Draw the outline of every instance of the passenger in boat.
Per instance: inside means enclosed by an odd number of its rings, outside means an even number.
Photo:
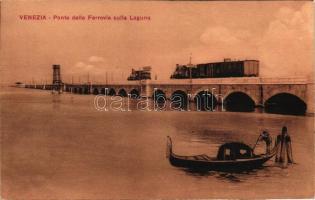
[[[265,142],[266,144],[266,154],[269,154],[270,152],[272,141],[272,139],[270,135],[267,130],[265,130],[261,133],[260,138],[260,140]]]
[[[287,131],[287,127],[284,126],[282,129],[282,133],[279,135],[277,137],[275,144],[276,145],[280,144],[280,146],[277,150],[277,152],[275,160],[276,162],[285,163],[286,163],[286,160],[289,163],[293,163],[293,156],[292,149],[291,138],[288,133]]]

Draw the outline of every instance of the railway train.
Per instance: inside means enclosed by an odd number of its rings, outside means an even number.
[[[205,63],[193,65],[192,64],[182,65],[177,64],[174,72],[171,76],[171,79],[178,79],[199,78],[214,78],[237,77],[259,77],[259,60],[249,60],[233,61],[230,59],[224,59],[224,61],[222,62]]]

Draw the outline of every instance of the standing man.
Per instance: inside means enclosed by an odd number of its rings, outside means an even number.
[[[270,135],[267,130],[263,130],[263,131],[260,136],[260,140],[263,141],[265,141],[266,145],[266,154],[269,154],[271,149],[272,139],[270,136]]]

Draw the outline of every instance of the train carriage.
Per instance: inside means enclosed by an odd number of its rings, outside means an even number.
[[[224,62],[204,63],[198,64],[193,66],[183,65],[176,65],[176,69],[171,78],[173,79],[182,78],[180,79],[195,78],[214,78],[237,77],[259,77],[259,60],[251,60],[233,61],[230,59],[224,59]]]

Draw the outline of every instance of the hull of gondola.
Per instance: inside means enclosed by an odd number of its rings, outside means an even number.
[[[198,170],[228,171],[238,171],[249,170],[258,168],[262,167],[262,165],[270,159],[273,157],[271,156],[265,156],[251,159],[243,160],[220,161],[207,161],[199,160],[201,161],[196,160],[182,159],[177,156],[173,154],[171,154],[169,158],[170,164],[176,167],[180,167]]]
[[[249,158],[238,159],[224,160],[216,158],[212,158],[204,154],[203,155],[187,156],[178,155],[173,152],[172,141],[170,137],[168,137],[167,152],[170,164],[176,167],[188,168],[192,170],[213,171],[239,171],[250,170],[254,169],[261,168],[265,162],[266,162],[276,155],[277,150],[278,146],[276,146],[267,154],[257,155],[253,155]]]

